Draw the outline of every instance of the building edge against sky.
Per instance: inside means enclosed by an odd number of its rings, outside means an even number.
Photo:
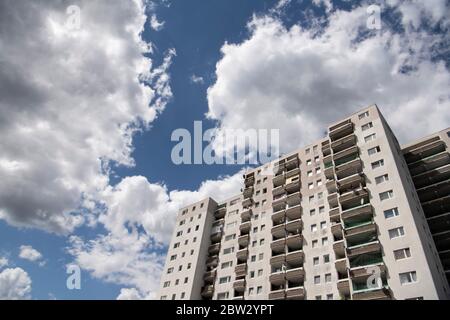
[[[275,160],[277,170],[273,176],[265,175],[267,164],[248,171],[244,176],[244,184],[240,194],[220,203],[210,198],[186,206],[179,211],[161,280],[158,299],[449,299],[450,255],[450,180],[449,129],[418,140],[402,148],[375,104],[329,126],[327,137]]]

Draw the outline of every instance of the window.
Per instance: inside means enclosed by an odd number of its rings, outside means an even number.
[[[328,245],[328,239],[329,238],[326,237],[322,238],[322,246]]]
[[[379,146],[378,146],[368,149],[368,155],[371,156],[377,153],[381,152],[381,150]]]
[[[192,268],[191,267],[191,263],[188,263],[187,268],[188,269]]]
[[[391,208],[393,209],[386,210],[384,211],[384,215],[386,219],[392,218],[398,216],[399,214],[398,208]]]
[[[200,213],[198,216],[198,219],[200,219],[202,215]]]
[[[186,209],[182,211],[182,215],[185,215],[188,211],[188,209]]]
[[[237,221],[233,221],[235,222],[228,223],[226,226],[226,229],[230,229],[236,226],[237,225]]]
[[[320,174],[321,173],[321,169],[322,168],[318,167],[316,169],[316,174]]]
[[[204,203],[201,203],[200,208],[203,208],[204,207]]]
[[[218,293],[217,298],[219,300],[225,300],[229,298],[229,292],[220,292],[222,293]]]
[[[227,277],[223,277],[219,278],[219,284],[222,284],[227,283],[231,281],[231,276],[225,276]]]
[[[322,298],[319,294],[318,296],[315,296],[315,300],[322,300]]]
[[[252,255],[251,258],[251,262],[255,262],[256,260],[256,255]]]
[[[317,185],[318,187],[322,185],[322,180],[318,180],[317,183]]]
[[[390,199],[394,197],[393,190],[390,190],[383,192],[379,194],[380,200],[382,201]]]
[[[314,188],[314,184],[313,183],[309,183],[308,185],[308,189],[310,189],[310,190]]]
[[[321,200],[323,197],[323,192],[320,192],[316,195],[318,196],[318,200]]]
[[[265,239],[260,239],[259,243],[260,247],[262,245],[264,245]]]
[[[260,230],[260,231],[264,231],[265,229],[265,225],[261,225]]]
[[[327,221],[322,221],[320,224],[322,230],[325,229],[326,229],[326,225],[327,227],[326,222]]]
[[[230,201],[229,205],[231,206],[236,204],[236,202],[237,204],[240,199],[238,198],[236,199],[235,199],[231,201]]]
[[[259,269],[258,272],[258,277],[263,275],[263,269]]]
[[[180,265],[178,269],[178,271],[182,271],[182,267],[184,266]]]
[[[382,159],[377,161],[376,161],[372,163],[371,164],[372,169],[374,169],[384,166],[384,160]]]
[[[252,271],[250,273],[250,278],[254,278],[255,277],[255,273],[256,272]]]
[[[332,281],[332,278],[331,273],[327,273],[329,274],[325,274],[325,283],[328,283]]]
[[[174,256],[173,254],[170,258],[171,261],[175,260],[177,256],[176,253]]]
[[[192,228],[188,228],[187,231],[187,233],[190,233],[191,229]]]
[[[318,265],[319,263],[319,257],[314,257],[313,260],[313,265]]]
[[[194,244],[196,242],[197,238],[198,237],[194,237],[193,240]]]
[[[255,247],[257,245],[257,241],[255,240],[253,241],[252,242],[252,247]]]
[[[267,200],[262,200],[261,205],[264,206],[266,204]]]
[[[234,252],[234,247],[232,247],[224,249],[223,254],[226,255],[224,254],[229,254]]]
[[[311,227],[311,232],[316,232],[317,230],[317,225],[316,224],[312,224]]]
[[[165,281],[163,287],[165,288],[170,286],[170,281],[166,281],[166,283]]]
[[[255,227],[253,229],[253,233],[257,233],[258,229],[259,228]]]
[[[176,286],[179,285],[179,279],[176,279],[175,284]]]
[[[324,263],[329,263],[330,262],[330,258],[329,254],[327,254],[323,256],[323,259]]]
[[[313,152],[316,153],[318,149],[318,146],[316,145],[314,146],[313,147]]]
[[[325,208],[326,207],[322,206],[320,207],[319,208],[319,214],[321,214],[325,212]]]
[[[193,217],[190,217],[189,221],[190,220],[191,223],[193,221]]]
[[[233,234],[225,236],[225,241],[229,241],[234,239],[236,238],[236,234]]]
[[[307,174],[308,177],[310,177],[314,174],[313,173],[312,171],[308,171]]]
[[[308,159],[306,163],[308,166],[312,164],[312,160],[310,159]]]
[[[262,286],[258,286],[257,289],[257,294],[261,294],[262,292]]]
[[[384,174],[384,175],[379,176],[375,178],[375,180],[376,184],[380,184],[384,182],[389,181],[389,177],[388,174]]]
[[[319,155],[318,157],[317,155],[314,159],[315,163],[319,163],[320,161]]]
[[[198,231],[199,230],[199,226],[198,224],[195,228],[195,231]]]
[[[166,300],[167,298],[167,296],[165,295],[163,296],[161,296],[160,300]]]
[[[258,258],[260,259],[258,260],[263,260],[264,254],[262,253],[260,253]]]
[[[267,188],[264,188],[262,193],[265,194],[267,193]]]
[[[388,230],[389,235],[390,239],[392,239],[400,237],[404,235],[404,229],[403,227],[400,227],[396,228]]]
[[[413,272],[409,272],[401,273],[399,274],[400,282],[403,285],[410,283],[416,282],[417,280],[417,276],[415,271],[411,271]]]
[[[400,260],[405,259],[411,257],[411,253],[409,248],[403,248],[394,251],[394,256],[396,260]]]
[[[315,209],[311,209],[310,212],[310,216],[314,216],[316,211]]]
[[[178,231],[176,235],[176,237],[177,237],[181,236],[183,232],[182,231]]]
[[[310,203],[314,201],[314,195],[310,196],[309,197],[309,201]]]
[[[221,269],[226,269],[224,268],[232,267],[233,263],[232,261],[227,261],[229,262],[225,262],[221,264]]]
[[[314,279],[314,284],[320,284],[320,276],[315,276]]]
[[[333,294],[327,294],[326,296],[327,300],[333,300]]]
[[[180,246],[180,242],[178,242],[174,244],[173,248],[178,248]]]
[[[254,291],[254,288],[252,287],[250,287],[248,293],[249,291],[249,295],[253,295]]]
[[[310,148],[309,148],[305,150],[305,154],[307,155],[310,154]]]
[[[375,134],[371,134],[365,137],[364,136],[364,140],[366,143],[374,140],[375,138],[376,140],[376,134],[374,133]]]
[[[172,273],[174,269],[173,267],[169,268],[168,267],[167,274],[168,274]]]
[[[365,131],[373,127],[373,123],[372,122],[368,122],[370,123],[365,124],[361,127],[363,132],[364,131]]]
[[[171,299],[174,300],[176,299],[176,294],[173,294]]]
[[[359,116],[359,120],[363,119],[369,116],[369,111],[366,111],[360,114],[359,114],[358,118]]]
[[[312,243],[312,248],[316,248],[318,244],[318,240],[313,240]]]

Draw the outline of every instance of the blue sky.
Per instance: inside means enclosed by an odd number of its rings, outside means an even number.
[[[442,115],[450,106],[448,88],[450,76],[445,44],[448,40],[448,6],[444,0],[432,6],[420,2],[388,1],[268,1],[189,0],[148,2],[145,8],[139,1],[116,5],[106,1],[93,4],[80,0],[81,28],[68,30],[65,24],[67,3],[35,4],[27,9],[12,1],[3,2],[0,8],[8,25],[0,34],[0,44],[11,48],[0,53],[5,68],[0,74],[0,115],[0,148],[5,153],[0,158],[0,256],[0,298],[79,299],[153,298],[156,290],[177,207],[206,196],[225,198],[239,191],[241,165],[174,165],[171,160],[171,133],[178,128],[192,130],[194,121],[202,120],[204,128],[278,128],[283,139],[282,152],[301,146],[321,136],[327,124],[374,102],[378,104],[402,142],[449,126],[449,114]],[[66,264],[78,264],[82,270],[81,290],[67,290]],[[375,3],[381,7],[381,30],[367,30],[367,6]],[[152,52],[143,52],[139,37],[152,46]],[[163,25],[157,30],[151,25],[151,15]],[[122,125],[130,123],[140,131],[133,132]],[[154,90],[153,100],[144,89],[145,85]],[[143,73],[146,81],[135,81]],[[24,246],[31,246],[36,252],[27,251]],[[38,13],[30,19],[32,8]],[[415,123],[414,129],[404,123]],[[425,109],[429,117],[421,117]]]

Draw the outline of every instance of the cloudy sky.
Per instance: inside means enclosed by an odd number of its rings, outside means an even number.
[[[379,1],[282,0],[236,1],[225,0],[95,1],[82,0],[28,1],[1,0],[0,5],[0,299],[109,299],[152,298],[156,294],[177,207],[207,196],[223,200],[239,191],[243,167],[235,165],[175,165],[171,160],[171,133],[178,128],[193,130],[194,121],[201,120],[205,129],[214,128],[218,131],[234,128],[280,129],[281,151],[290,151],[322,136],[327,124],[376,102],[402,143],[447,127],[450,123],[449,7],[446,0],[408,1],[391,0]],[[66,285],[68,264],[81,267],[81,290],[69,290]],[[381,10],[381,29],[368,29],[368,6],[376,4]]]

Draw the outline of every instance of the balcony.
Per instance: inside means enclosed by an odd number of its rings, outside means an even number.
[[[271,232],[273,239],[277,239],[284,238],[286,235],[285,225],[283,224],[282,224],[272,227]]]
[[[285,262],[285,254],[283,253],[280,254],[271,256],[270,263],[271,267],[276,268],[281,268],[282,266]]]
[[[300,205],[295,205],[297,206],[288,207],[285,212],[286,213],[286,217],[292,220],[301,218],[302,214],[302,209]]]
[[[252,186],[250,187],[248,187],[244,189],[243,193],[243,197],[245,198],[249,198],[253,195],[254,189],[254,187]]]
[[[300,172],[300,170],[297,166],[297,168],[292,169],[288,171],[286,171],[285,175],[286,179],[292,178],[296,176],[299,176]]]
[[[286,299],[295,300],[301,300],[305,298],[305,292],[303,287],[301,286],[297,287],[287,288],[286,291]]]
[[[220,243],[216,243],[218,244],[213,244],[209,246],[208,251],[209,254],[212,255],[218,254],[220,250]]]
[[[245,277],[247,272],[247,264],[243,263],[236,265],[235,270],[235,274],[236,278]]]
[[[252,213],[252,211],[253,210],[249,209],[244,211],[241,213],[241,220],[242,222],[246,222],[250,221]]]
[[[206,266],[210,268],[214,268],[217,267],[218,263],[218,257],[216,254],[215,256],[211,256],[207,258],[206,262]]]
[[[286,195],[279,195],[281,196],[277,196],[273,197],[272,207],[275,208],[273,212],[278,211],[277,208],[284,208],[286,203]]]
[[[227,210],[226,207],[221,207],[223,208],[219,208],[215,211],[214,215],[216,219],[220,219],[224,218]]]
[[[360,255],[367,254],[377,253],[381,252],[381,246],[378,240],[375,241],[351,247],[350,246],[347,250],[347,256],[351,259],[355,257]]]
[[[340,180],[338,189],[341,194],[345,193],[351,190],[358,189],[359,189],[365,186],[365,179],[363,174],[356,174]]]
[[[286,240],[285,238],[281,238],[281,239],[276,240],[271,243],[271,250],[276,253],[283,253],[285,252]]]
[[[295,250],[297,251],[287,252],[285,258],[287,263],[294,266],[298,266],[303,264],[304,260],[304,254],[302,250]]]
[[[245,291],[245,279],[238,279],[240,280],[235,280],[234,284],[233,282],[233,287],[237,292],[241,292]]]
[[[214,293],[214,286],[212,285],[207,285],[203,287],[201,293],[202,297],[209,299],[212,298],[212,297]]]
[[[328,196],[329,207],[334,208],[338,206],[339,205],[338,200],[338,198],[337,193],[334,193]]]
[[[285,189],[287,193],[294,193],[292,192],[300,191],[300,183],[299,176],[295,176],[286,180],[286,182]]]
[[[271,217],[272,219],[273,225],[275,226],[280,224],[284,224],[285,218],[285,211],[284,209],[273,213]]]
[[[333,141],[339,140],[340,139],[350,134],[354,131],[354,127],[352,122],[350,120],[346,120],[346,121],[340,123],[329,128],[329,136],[331,141],[332,141],[331,145],[333,146]]]
[[[450,212],[450,194],[449,196],[442,198],[423,203],[422,204],[423,209],[427,218],[434,217],[438,215]]]
[[[285,298],[285,291],[284,289],[280,289],[278,290],[274,290],[269,293],[269,300],[284,300]]]
[[[448,231],[450,228],[450,212],[444,214],[433,217],[427,219],[430,230],[432,234],[436,234]]]
[[[288,236],[286,239],[286,244],[288,247],[288,248],[292,250],[292,249],[296,250],[297,249],[301,249],[302,247],[302,236],[299,234],[293,234],[295,235]]]
[[[363,241],[377,235],[377,228],[375,224],[371,220],[370,222],[358,225],[354,227],[348,228],[345,229],[345,233],[348,244],[353,243],[359,243]]]
[[[358,157],[354,158],[354,159],[342,164],[335,168],[336,173],[336,177],[340,180],[352,175],[359,173],[362,171],[362,162]]]
[[[244,247],[248,246],[249,240],[249,235],[247,234],[245,235],[243,235],[238,238],[238,244],[243,247]]]
[[[355,145],[341,151],[337,152],[333,154],[333,159],[336,165],[342,160],[350,157],[354,157],[359,155],[359,148]]]
[[[351,223],[356,220],[357,221],[361,220],[362,219],[369,219],[373,217],[373,208],[371,204],[370,203],[367,203],[360,205],[344,210],[341,215],[342,219],[345,223]]]
[[[248,199],[244,199],[242,202],[242,205],[244,209],[246,209],[250,207],[253,203],[253,202],[252,198],[246,198]]]
[[[288,281],[299,282],[303,282],[305,273],[303,267],[296,267],[298,268],[294,268],[286,270],[285,276]]]
[[[285,167],[287,170],[288,171],[299,167],[299,159],[297,155],[294,155],[287,159],[286,160]]]
[[[242,249],[238,251],[237,250],[236,256],[238,261],[246,261],[248,257],[248,248],[243,248],[245,249]]]
[[[337,185],[335,180],[333,179],[331,179],[326,182],[326,188],[329,194],[335,193],[337,190]]]
[[[356,145],[357,141],[357,139],[355,135],[353,134],[351,134],[336,141],[331,144],[331,148],[335,154],[347,149],[351,147]]]
[[[374,274],[372,268],[375,267],[375,266],[379,268],[380,273],[380,277],[385,278],[386,278],[386,267],[384,263],[380,261],[380,263],[368,265],[369,266],[358,267],[350,269],[350,277],[355,280],[358,279],[358,281],[363,281],[370,276]]]
[[[337,286],[338,290],[341,296],[346,297],[350,295],[350,286],[349,279],[340,279],[339,281],[338,279]]]
[[[333,164],[331,163],[330,165],[326,165],[325,168],[324,173],[326,178],[329,179],[334,179],[335,171]]]
[[[245,222],[241,224],[239,228],[241,235],[244,235],[249,233],[251,226],[251,222]]]
[[[223,232],[222,234],[222,229],[220,229],[216,231],[212,231],[215,233],[212,233],[210,239],[211,237],[211,241],[212,243],[216,243],[220,241],[221,241],[222,236]]]
[[[297,219],[297,220],[290,221],[286,223],[285,228],[288,231],[286,232],[295,233],[300,233],[302,229],[302,223],[301,219]]]
[[[421,202],[426,202],[440,198],[450,195],[450,180],[444,180],[446,181],[439,182],[435,184],[427,186],[417,190],[418,195]]]
[[[408,166],[412,176],[414,176],[424,172],[428,171],[450,164],[450,154],[446,151],[439,153],[426,158],[421,159],[413,163],[408,164]]]
[[[285,275],[284,271],[280,270],[282,269],[280,268],[273,270],[269,278],[271,284],[276,286],[283,285],[285,282]]]
[[[345,245],[344,240],[342,240],[334,242],[333,247],[333,249],[335,253],[337,259],[339,259],[345,257]]]
[[[338,222],[340,219],[340,208],[338,207],[331,209],[329,211],[330,220],[333,222]]]
[[[353,293],[352,299],[355,300],[390,300],[391,298],[390,291],[386,288],[383,287],[381,288],[368,289],[355,291]]]
[[[284,185],[281,185],[277,187],[272,189],[272,194],[274,197],[282,195],[286,192],[285,189]]]
[[[204,281],[207,283],[213,283],[215,279],[217,272],[216,270],[211,270],[213,271],[209,271],[204,274]]]
[[[274,188],[284,184],[285,182],[286,177],[285,176],[282,172],[281,174],[275,175],[272,180]]]
[[[254,184],[255,180],[254,172],[250,173],[246,175],[244,175],[244,181],[245,187],[248,187]]]
[[[440,167],[415,176],[413,176],[413,181],[415,185],[415,187],[419,189],[425,187],[425,186],[433,184],[450,179],[450,165],[445,165],[447,166]]]
[[[342,240],[343,236],[342,229],[343,231],[342,224],[340,223],[336,223],[331,225],[331,231],[335,239]]]
[[[348,269],[347,262],[347,258],[343,258],[335,260],[335,267],[338,272],[342,274],[347,274],[347,267]]]
[[[406,161],[409,163],[415,162],[419,160],[445,151],[446,147],[445,142],[441,140],[439,140],[429,143],[424,142],[417,145],[409,148],[404,154]]]
[[[360,204],[362,200],[364,200],[368,198],[370,196],[366,188],[358,190],[353,190],[343,194],[339,197],[339,200],[342,207],[348,207],[349,205]]]
[[[286,199],[286,202],[288,206],[295,206],[300,204],[301,200],[301,196],[300,192],[295,192],[295,193],[288,195]]]

